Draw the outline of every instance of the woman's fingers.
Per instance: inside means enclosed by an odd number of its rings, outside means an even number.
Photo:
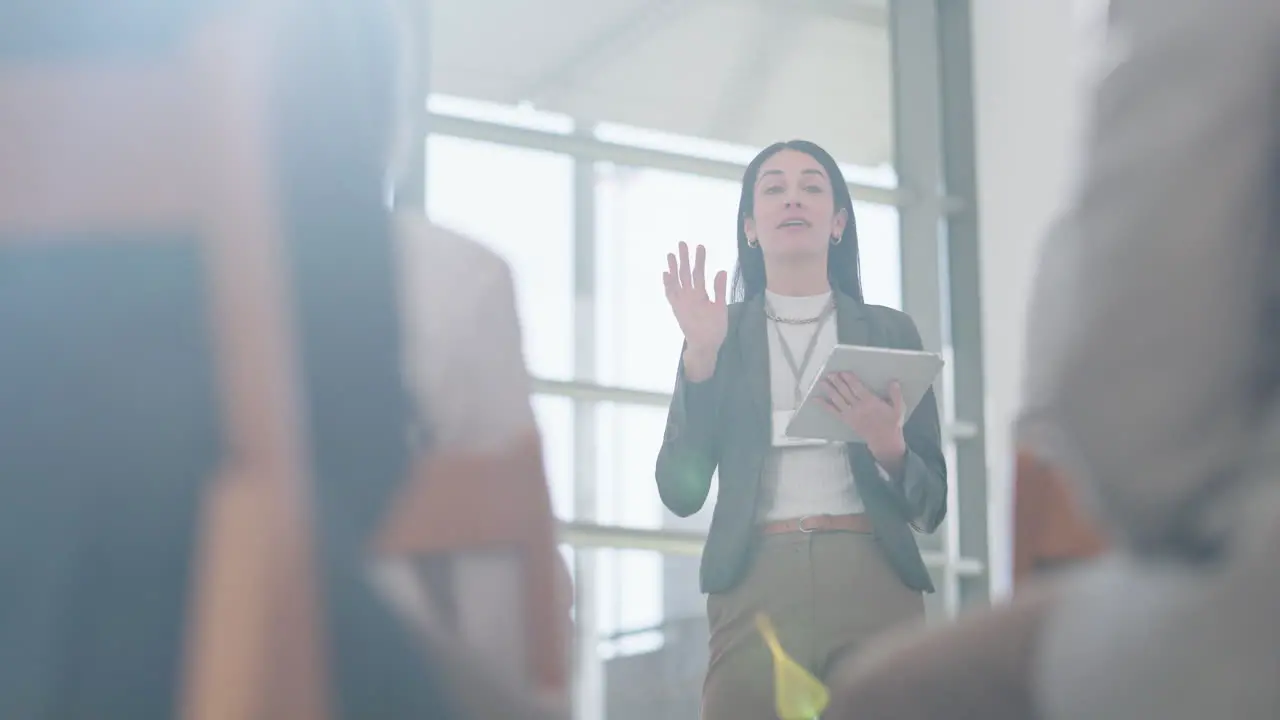
[[[876,395],[854,374],[845,372],[840,374],[841,379],[846,385],[855,398],[861,400],[870,398]]]
[[[705,295],[706,290],[705,275],[705,258],[706,254],[704,246],[698,245],[696,248],[692,279],[693,283],[693,288],[700,293]]]
[[[889,395],[890,403],[894,410],[900,415],[904,414],[905,408],[905,402],[902,394],[900,382],[894,380],[889,387]]]
[[[843,408],[829,397],[823,397],[819,398],[819,399],[823,406],[830,412],[839,417],[843,415]]]
[[[728,278],[726,271],[719,271],[714,277],[714,298],[708,298],[706,279],[706,247],[699,244],[696,248],[693,262],[690,262],[689,247],[686,242],[679,242],[678,253],[667,253],[667,268],[664,274],[664,287],[669,298],[675,293],[682,291],[696,292],[698,297],[705,299],[711,299],[718,304],[727,304]]]
[[[852,374],[848,373],[838,373],[834,375],[833,384],[839,389],[841,393],[851,404],[855,404],[866,398],[865,390]]]
[[[663,271],[663,282],[665,294],[668,300],[672,300],[679,288],[674,276],[670,271]]]
[[[855,398],[846,384],[840,379],[839,374],[828,375],[825,381],[828,390],[827,394],[829,398],[846,406],[850,406],[855,402]]]
[[[727,301],[727,272],[721,271],[716,274],[714,281],[715,297],[715,303],[719,305],[724,305]]]

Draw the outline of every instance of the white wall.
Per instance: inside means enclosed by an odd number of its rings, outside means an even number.
[[[1080,51],[1091,47],[1098,11],[1105,11],[1106,0],[973,0],[974,93],[977,151],[986,399],[986,436],[990,483],[991,548],[993,591],[998,594],[1008,589],[1009,571],[1012,458],[1008,429],[1019,403],[1023,329],[1033,263],[1046,227],[1065,201],[1075,168],[1082,113],[1085,69],[1091,56]]]

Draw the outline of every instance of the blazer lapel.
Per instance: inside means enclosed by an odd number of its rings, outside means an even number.
[[[769,351],[763,293],[745,302],[739,322],[738,336],[743,372],[744,388],[757,414],[757,418],[765,420],[765,426],[769,427],[771,423],[771,407]]]
[[[852,345],[870,345],[870,333],[869,324],[863,305],[847,295],[838,291],[835,293],[836,301],[837,335],[839,344]]]
[[[838,343],[848,345],[872,345],[872,335],[868,318],[863,305],[847,295],[836,291],[837,331]],[[865,497],[866,493],[862,486],[867,479],[877,477],[878,473],[876,461],[865,444],[857,443],[846,447],[846,455],[856,483]]]

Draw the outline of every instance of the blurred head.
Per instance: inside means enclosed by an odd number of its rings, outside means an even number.
[[[742,301],[765,290],[767,268],[790,263],[825,262],[831,287],[861,302],[863,298],[860,284],[858,242],[850,192],[834,159],[822,148],[808,141],[792,140],[771,145],[753,159],[744,173],[738,216],[738,267],[734,280],[734,298]]]
[[[305,173],[323,173],[336,192],[346,193],[373,183],[381,194],[403,163],[402,150],[407,136],[408,94],[411,63],[405,62],[416,39],[408,31],[397,0],[322,0],[291,5],[277,38],[280,48],[280,76],[276,99],[283,111],[282,142],[303,150],[297,154],[311,166]]]

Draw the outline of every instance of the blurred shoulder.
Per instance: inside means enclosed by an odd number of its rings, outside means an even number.
[[[453,230],[433,223],[419,214],[399,213],[396,217],[396,229],[402,252],[420,280],[430,280],[433,286],[462,289],[463,285],[474,288],[486,288],[496,281],[510,283],[511,272],[508,264],[499,254],[477,241]]]
[[[408,213],[396,216],[401,257],[408,356],[408,375],[425,413],[425,424],[432,442],[444,448],[494,448],[535,428],[529,397],[529,380],[523,359],[521,330],[510,267],[498,254],[473,239]]]

